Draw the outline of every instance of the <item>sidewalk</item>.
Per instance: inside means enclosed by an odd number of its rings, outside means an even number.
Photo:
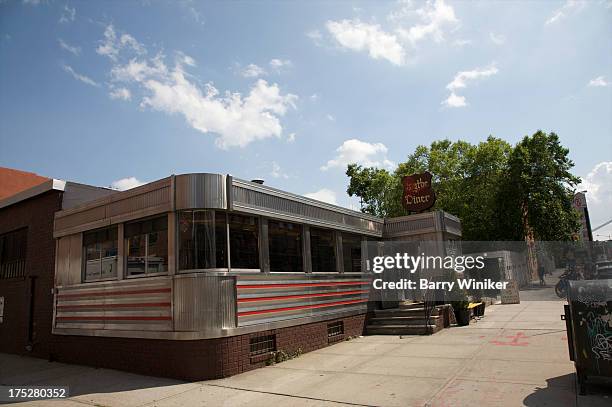
[[[485,318],[469,326],[446,329],[432,336],[416,336],[402,338],[395,336],[368,336],[337,344],[276,365],[220,380],[191,383],[141,376],[115,371],[54,363],[11,355],[0,355],[0,384],[44,384],[69,385],[72,396],[69,402],[33,402],[28,405],[165,406],[339,406],[345,405],[372,406],[504,406],[561,407],[565,406],[594,407],[612,405],[612,395],[609,390],[595,389],[595,393],[585,397],[576,395],[573,363],[569,361],[564,322],[559,319],[563,311],[562,300],[527,301],[514,305],[499,305],[487,307]],[[546,295],[551,288],[546,286],[539,294]],[[538,296],[530,290],[529,297]]]

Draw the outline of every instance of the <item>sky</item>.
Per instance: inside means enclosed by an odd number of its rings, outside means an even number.
[[[356,209],[359,201],[346,195],[346,165],[351,162],[391,169],[419,145],[446,138],[477,143],[492,135],[514,143],[538,130],[557,133],[575,163],[574,173],[583,179],[593,227],[612,218],[612,1],[412,1],[208,2],[186,1],[108,1],[0,0],[0,166],[32,171],[42,175],[95,185],[125,189],[174,174],[194,172],[228,173],[243,179],[263,178],[268,185]],[[612,234],[612,225],[596,232],[600,239]]]

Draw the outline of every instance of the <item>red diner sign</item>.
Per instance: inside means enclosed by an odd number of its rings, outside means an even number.
[[[403,190],[403,205],[408,211],[419,212],[430,208],[435,204],[436,196],[431,185],[432,176],[428,171],[423,173],[406,176],[402,178]]]

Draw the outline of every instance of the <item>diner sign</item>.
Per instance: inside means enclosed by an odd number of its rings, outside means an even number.
[[[436,198],[435,192],[433,191],[431,181],[433,176],[428,171],[423,173],[406,176],[402,178],[403,190],[403,206],[408,210],[414,212],[419,212],[430,208],[434,205]]]

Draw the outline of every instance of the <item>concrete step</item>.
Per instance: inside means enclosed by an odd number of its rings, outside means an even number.
[[[372,325],[421,325],[427,323],[426,318],[422,315],[418,316],[395,316],[375,317],[368,320],[368,323]],[[435,321],[442,317],[439,316],[432,316],[429,320],[429,324],[435,324]]]
[[[424,335],[437,332],[439,330],[436,325],[426,325],[422,324],[420,325],[367,325],[367,333],[370,335]]]
[[[399,308],[379,310],[374,310],[376,317],[381,317],[404,316],[419,316],[424,317],[426,310],[422,307],[420,308],[405,309]],[[437,309],[433,309],[431,315],[438,315],[439,313]]]
[[[402,309],[420,309],[424,308],[424,304],[421,302],[404,302],[399,304],[399,308]]]

